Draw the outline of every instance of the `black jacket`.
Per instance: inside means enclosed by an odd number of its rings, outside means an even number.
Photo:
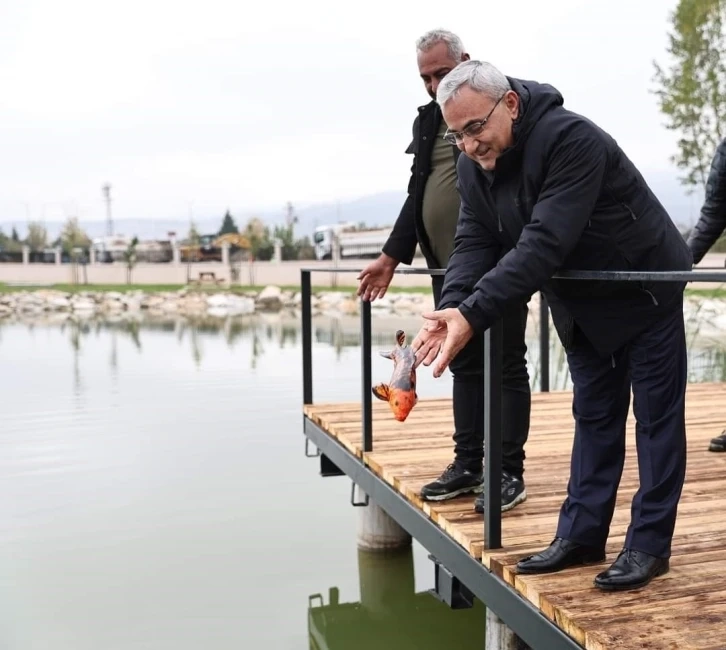
[[[438,264],[431,250],[428,238],[423,225],[422,214],[424,191],[431,169],[431,159],[435,141],[442,118],[438,104],[432,100],[429,104],[419,107],[418,114],[413,123],[413,138],[405,152],[414,155],[408,189],[408,194],[390,235],[383,247],[383,252],[402,263],[411,265],[418,242],[425,258],[428,268],[438,268]],[[456,163],[460,153],[458,147],[452,145],[453,162]],[[439,283],[443,280],[439,277]]]
[[[723,139],[718,146],[711,164],[709,175],[707,180],[704,204],[701,209],[700,218],[688,237],[688,243],[693,255],[694,263],[699,263],[704,256],[726,229],[726,139]]]
[[[509,78],[521,101],[520,116],[513,127],[515,144],[498,158],[495,173],[488,174],[466,155],[458,160],[458,183],[461,205],[454,250],[449,260],[439,309],[457,305],[476,331],[482,332],[500,317],[506,303],[527,299],[541,288],[550,301],[554,321],[563,344],[569,346],[574,321],[603,357],[612,353],[661,316],[665,308],[682,293],[685,283],[551,280],[557,270],[691,270],[692,257],[684,239],[637,169],[609,135],[585,118],[563,108],[563,98],[553,86]]]

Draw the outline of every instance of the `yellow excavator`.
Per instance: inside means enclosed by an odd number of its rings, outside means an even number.
[[[248,238],[238,233],[227,233],[222,235],[210,234],[202,235],[197,244],[185,243],[180,246],[181,262],[191,262],[222,261],[222,248],[225,243],[229,244],[229,256],[230,262],[238,262],[247,258],[251,246]]]

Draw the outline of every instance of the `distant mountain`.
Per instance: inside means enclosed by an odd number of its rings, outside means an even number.
[[[351,201],[313,205],[296,209],[299,219],[297,230],[301,235],[312,234],[316,226],[341,222],[365,223],[369,227],[384,227],[394,225],[407,195],[405,191],[390,191],[364,196]],[[283,221],[281,216],[277,221]]]
[[[383,192],[362,197],[354,200],[294,207],[299,220],[295,230],[298,236],[311,236],[316,226],[342,221],[363,222],[370,226],[381,226],[392,225],[395,221],[405,198],[405,192]],[[129,236],[137,235],[141,239],[166,239],[168,232],[175,232],[180,239],[186,236],[190,226],[189,217],[184,218],[128,219],[114,218],[114,233]],[[252,215],[259,218],[270,226],[282,224],[285,218],[283,209],[272,211],[231,211],[237,225],[241,229]],[[195,217],[194,221],[199,232],[203,234],[217,232],[221,226],[223,215],[211,217]],[[104,220],[80,220],[80,225],[92,239],[106,235],[106,225]],[[0,229],[9,236],[14,226],[22,239],[27,234],[27,225],[24,219],[0,221]],[[55,239],[60,233],[65,222],[61,220],[46,220],[45,224],[50,239]]]
[[[405,190],[381,192],[346,201],[296,206],[295,209],[299,219],[296,229],[297,236],[311,236],[316,226],[344,221],[357,223],[362,222],[369,226],[391,226],[395,221],[406,197]],[[691,228],[697,218],[702,198],[702,192],[689,197],[671,173],[656,172],[645,175],[651,187],[681,229]],[[136,235],[141,239],[165,239],[168,232],[173,231],[181,238],[185,237],[189,229],[189,218],[138,219],[114,219],[114,232],[126,235]],[[285,214],[282,209],[271,211],[233,210],[232,214],[238,226],[242,228],[253,213],[270,226],[283,223]],[[195,222],[200,233],[217,232],[222,222],[222,214],[211,217],[195,217]],[[105,222],[101,220],[81,221],[81,225],[91,238],[105,236]],[[27,229],[25,221],[0,221],[0,230],[9,235],[14,225],[20,237],[24,237]],[[46,225],[51,239],[57,237],[63,226],[63,221],[47,221]]]

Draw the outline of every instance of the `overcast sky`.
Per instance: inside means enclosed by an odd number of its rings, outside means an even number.
[[[158,218],[215,215],[229,206],[241,216],[262,208],[348,198],[406,187],[411,159],[404,154],[417,106],[428,100],[416,69],[415,39],[428,28],[443,27],[459,33],[472,57],[491,61],[507,74],[551,83],[563,93],[566,107],[587,115],[611,133],[645,174],[677,174],[668,157],[674,152],[675,134],[666,130],[652,94],[653,58],[664,61],[669,14],[676,0],[543,0],[439,2],[398,0],[277,2],[124,0],[0,0],[0,179],[0,220],[57,219],[76,213],[83,219],[103,219],[105,210],[100,186],[111,182],[114,218]]]

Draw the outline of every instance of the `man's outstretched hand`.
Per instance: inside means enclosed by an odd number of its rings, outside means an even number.
[[[431,321],[426,321],[412,342],[411,346],[416,356],[416,367],[421,364],[428,366],[433,362],[439,353],[446,338],[447,330],[445,322]]]
[[[472,337],[474,333],[473,328],[457,308],[449,308],[442,310],[422,314],[428,322],[421,330],[411,345],[417,354],[417,358],[423,358],[424,364],[428,366],[438,355],[438,359],[433,369],[433,374],[436,378],[440,377],[453,359]]]
[[[357,277],[360,282],[357,293],[364,301],[373,301],[379,298],[383,298],[386,293],[388,287],[392,280],[394,272],[398,264],[398,261],[385,254],[381,254],[378,258],[366,266]]]

